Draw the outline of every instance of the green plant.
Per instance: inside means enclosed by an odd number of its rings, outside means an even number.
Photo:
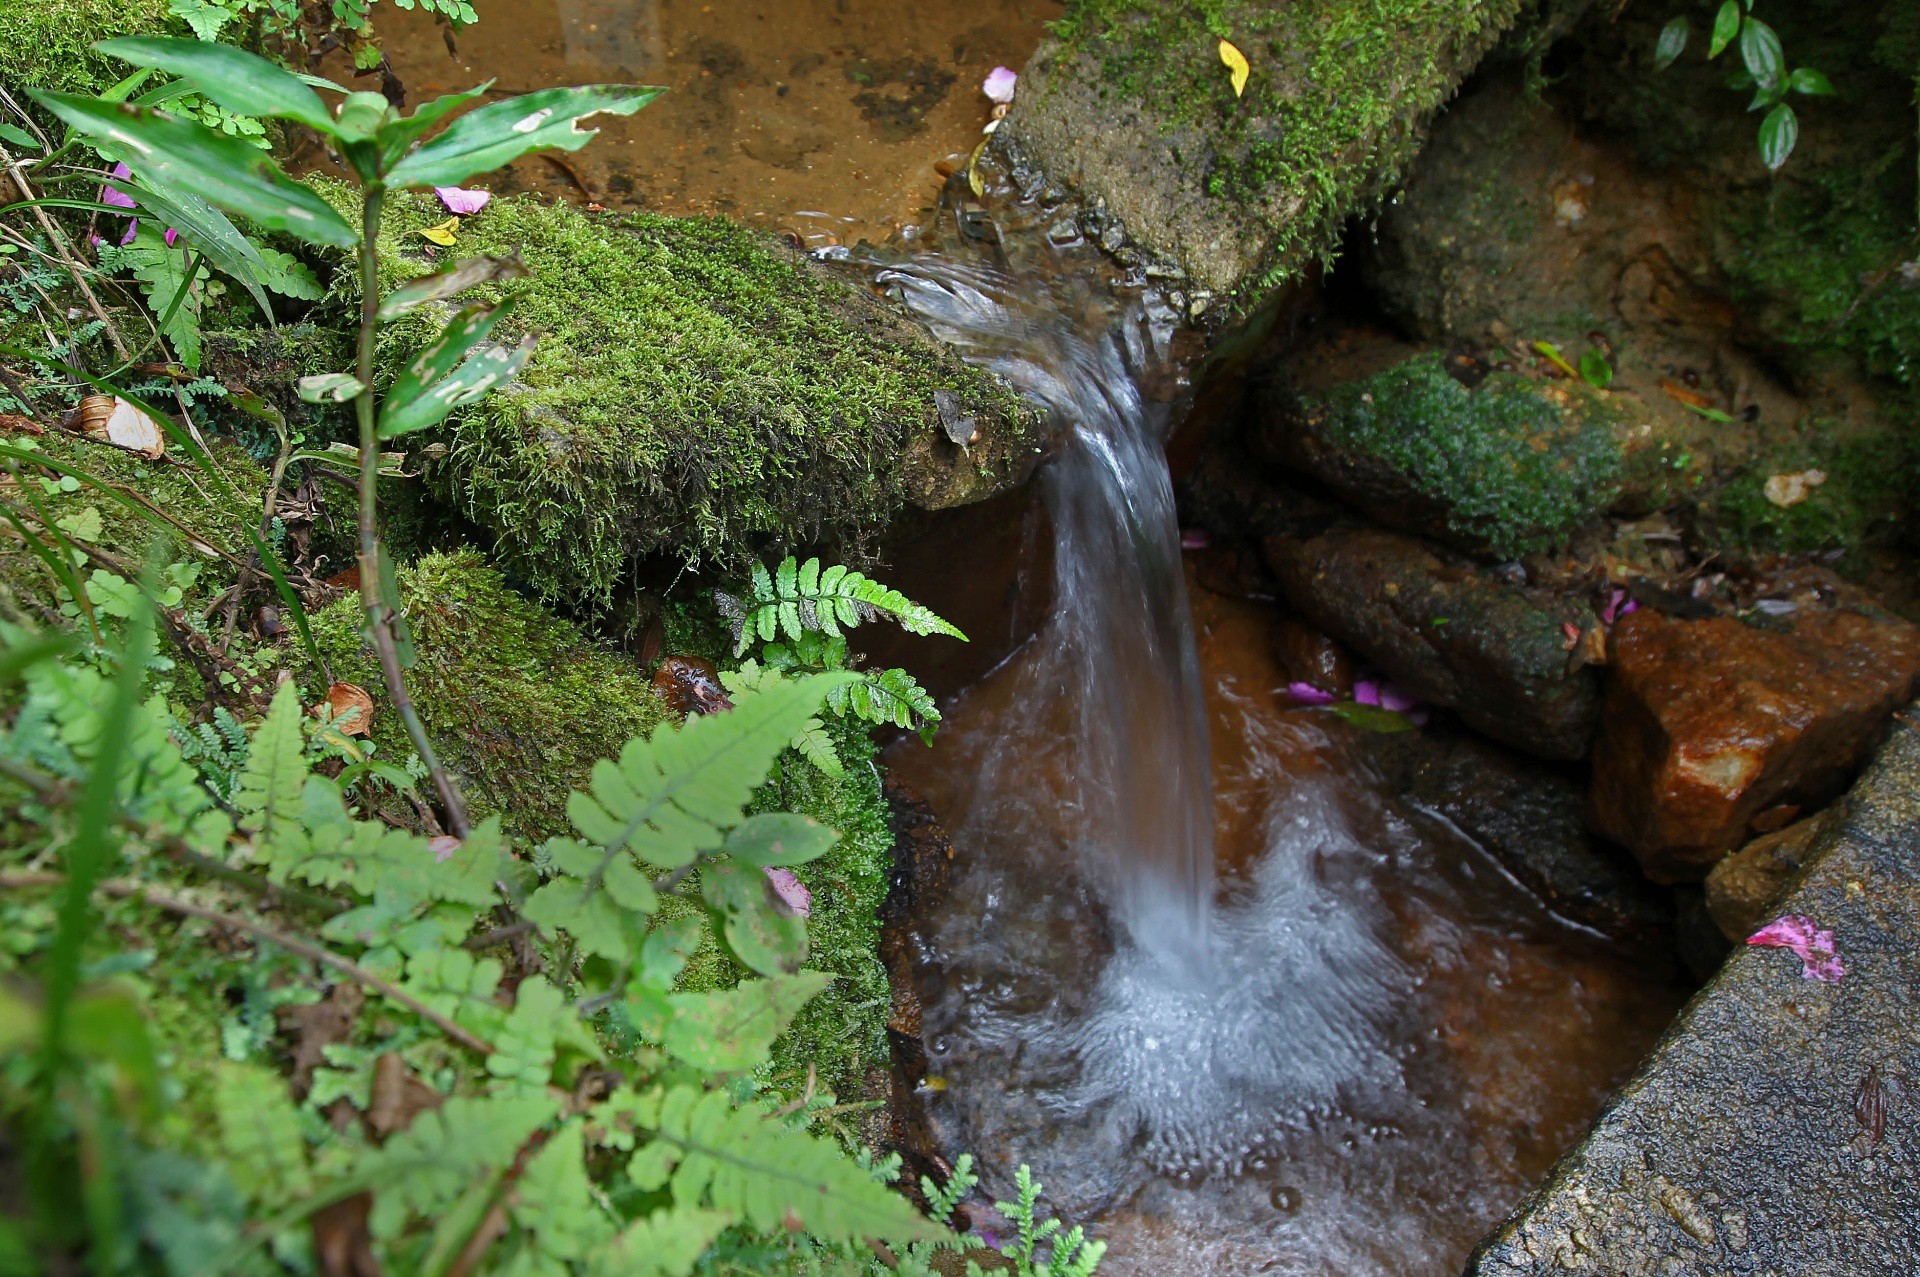
[[[1770,25],[1752,15],[1753,0],[1725,0],[1719,7],[1711,28],[1707,58],[1712,59],[1737,42],[1744,69],[1729,79],[1729,87],[1738,91],[1755,90],[1748,111],[1765,110],[1757,135],[1760,154],[1770,171],[1781,169],[1797,143],[1800,129],[1798,116],[1786,98],[1793,93],[1815,96],[1830,96],[1836,91],[1826,75],[1812,67],[1789,68],[1779,36]],[[1655,66],[1663,69],[1677,60],[1688,46],[1692,24],[1684,15],[1673,18],[1661,31],[1656,41]]]
[[[185,21],[201,40],[217,40],[231,28],[256,23],[263,35],[301,43],[331,38],[345,42],[357,68],[365,71],[381,65],[382,56],[372,28],[371,13],[378,0],[169,0],[169,12]],[[393,0],[394,7],[437,15],[458,29],[478,21],[470,0]]]

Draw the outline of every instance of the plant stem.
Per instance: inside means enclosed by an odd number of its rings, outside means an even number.
[[[364,191],[362,237],[359,252],[362,298],[356,374],[363,387],[355,402],[359,433],[359,549],[360,592],[370,633],[390,697],[442,801],[451,834],[464,840],[472,829],[463,798],[441,764],[407,690],[392,627],[392,617],[384,593],[377,517],[378,445],[373,387],[379,294],[377,240],[385,191],[376,183]]]

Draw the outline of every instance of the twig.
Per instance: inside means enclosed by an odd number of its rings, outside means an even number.
[[[597,201],[599,197],[574,165],[562,157],[552,152],[540,152],[540,157],[561,170],[590,201]]]
[[[36,204],[33,211],[42,228],[48,235],[62,261],[93,314],[101,323],[122,363],[130,363],[134,358],[122,340],[117,330],[85,279],[85,269],[73,258],[65,237],[43,207]],[[0,164],[4,164],[23,199],[34,202],[37,198],[19,164],[4,147],[0,145]]]
[[[57,428],[57,424],[49,417],[41,417],[26,394],[22,385],[8,370],[0,366],[0,383],[11,397],[20,403],[26,412],[39,421],[41,425],[50,428]]]
[[[96,889],[105,894],[132,899],[184,916],[193,917],[244,933],[326,966],[414,1012],[462,1045],[485,1056],[495,1053],[491,1044],[378,975],[328,949],[255,920],[183,900],[143,884],[123,879],[103,880]],[[0,871],[0,889],[61,885],[65,880],[64,875],[38,871]]]

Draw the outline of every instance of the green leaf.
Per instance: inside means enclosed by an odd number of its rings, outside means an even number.
[[[263,1067],[222,1062],[217,1087],[220,1146],[236,1179],[252,1201],[272,1207],[284,1206],[312,1190],[306,1144],[301,1130],[298,1112],[287,1090],[287,1084],[275,1073]]]
[[[296,384],[299,397],[302,401],[310,403],[340,403],[354,399],[367,388],[351,373],[333,373],[302,377]]]
[[[810,971],[765,980],[748,980],[733,989],[699,993],[677,993],[668,998],[674,1014],[663,1036],[663,1048],[685,1063],[707,1072],[734,1072],[750,1070],[765,1060],[774,1041],[802,1007],[833,981],[828,974]]]
[[[1613,367],[1598,349],[1589,349],[1582,354],[1579,367],[1582,378],[1590,385],[1597,389],[1605,389],[1610,385],[1613,378]]]
[[[1790,90],[1806,95],[1817,96],[1828,96],[1836,94],[1836,89],[1825,74],[1814,68],[1802,67],[1793,71],[1789,79]]]
[[[82,95],[29,91],[33,98],[81,133],[126,149],[135,172],[160,182],[191,187],[208,202],[248,218],[262,226],[286,232],[306,241],[334,248],[352,248],[358,240],[354,229],[311,188],[287,178],[264,152],[242,140],[219,134],[197,123],[146,107],[108,104]]]
[[[213,43],[206,39],[183,39],[164,37],[125,37],[103,41],[96,46],[101,52],[140,67],[155,68],[181,77],[213,102],[240,115],[291,119],[333,137],[337,129],[323,101],[301,78],[268,61],[230,45]]]
[[[451,298],[474,287],[503,280],[527,278],[530,273],[517,250],[505,256],[481,256],[464,259],[445,271],[413,280],[397,288],[383,300],[377,313],[380,323],[389,323],[423,305]]]
[[[794,866],[811,862],[827,852],[839,838],[837,832],[806,816],[789,813],[767,813],[751,817],[734,828],[725,839],[725,850],[734,859],[746,865],[765,867]]]
[[[616,1229],[615,1218],[599,1205],[598,1194],[585,1172],[584,1119],[574,1116],[529,1160],[511,1196],[510,1217],[533,1237],[533,1251],[548,1261],[559,1262],[583,1260],[599,1252],[612,1239]]]
[[[791,742],[792,747],[811,764],[823,773],[836,779],[843,777],[845,772],[831,736],[818,718],[811,718]]]
[[[289,254],[267,246],[254,246],[260,261],[260,281],[266,288],[284,296],[301,300],[318,301],[325,296],[326,290],[312,270],[303,262]]]
[[[412,145],[432,127],[461,107],[484,96],[495,82],[490,80],[472,89],[442,96],[420,106],[409,116],[387,120],[378,130],[374,140],[379,149],[382,168],[389,170],[398,163]]]
[[[592,890],[589,883],[575,879],[561,878],[542,885],[529,896],[521,908],[522,915],[529,921],[550,931],[562,929],[571,934],[583,952],[599,954],[621,964],[631,959],[633,938],[629,921],[609,894]]]
[[[731,1214],[758,1230],[770,1232],[787,1227],[789,1214],[810,1235],[829,1242],[878,1237],[901,1241],[948,1238],[947,1230],[920,1215],[905,1199],[888,1190],[832,1143],[812,1137],[771,1120],[756,1107],[734,1109],[724,1092],[678,1087],[659,1095],[658,1112],[644,1111],[637,1116],[674,1155],[670,1182],[676,1207],[705,1206]]]
[[[664,1209],[630,1223],[617,1237],[594,1253],[586,1270],[587,1277],[688,1277],[708,1247],[733,1218],[724,1212],[678,1207]]]
[[[648,936],[642,948],[636,979],[662,989],[669,989],[698,947],[705,931],[698,917],[682,917],[661,921]]]
[[[911,633],[922,635],[942,634],[966,641],[966,635],[934,612],[860,573],[836,565],[822,571],[816,558],[802,567],[791,556],[781,563],[777,578],[755,563],[749,600],[742,600],[716,592],[716,600],[733,627],[737,654],[745,651],[755,637],[770,642],[782,628],[797,642],[805,633],[817,631],[839,638],[842,625],[850,627],[884,615]]]
[[[1756,18],[1748,16],[1740,32],[1740,47],[1743,63],[1759,85],[1770,88],[1779,83],[1785,73],[1785,59],[1780,39],[1770,26]]]
[[[1690,36],[1690,24],[1686,16],[1672,18],[1662,29],[1656,44],[1654,60],[1655,69],[1664,69],[1672,64],[1684,52]]]
[[[0,140],[10,145],[29,150],[41,150],[40,142],[29,133],[11,124],[0,122]]]
[[[776,758],[829,691],[856,676],[836,673],[798,678],[739,698],[733,711],[658,726],[650,738],[633,738],[622,750],[617,763],[604,759],[593,767],[590,793],[573,792],[568,801],[568,816],[584,838],[599,845],[610,858],[629,850],[648,865],[671,869],[691,862],[698,854],[721,847],[724,830],[740,822],[743,810]]]
[[[391,396],[384,404],[377,433],[381,439],[391,438],[432,426],[456,409],[478,400],[497,387],[511,381],[533,352],[538,338],[528,334],[514,347],[491,345],[478,349],[451,373],[409,402],[397,405]]]
[[[763,870],[728,860],[704,862],[701,869],[701,894],[721,921],[724,940],[737,959],[754,972],[770,976],[795,973],[803,965],[807,952],[806,923],[779,901]]]
[[[1758,141],[1761,156],[1770,171],[1777,171],[1782,167],[1795,147],[1799,134],[1798,118],[1792,107],[1785,103],[1779,103],[1764,117],[1759,128]]]
[[[254,733],[234,802],[239,828],[267,843],[278,837],[286,826],[299,826],[304,808],[303,789],[308,775],[301,724],[302,711],[296,687],[290,682],[279,686],[265,718]]]
[[[1350,724],[1368,731],[1385,734],[1395,734],[1415,730],[1416,725],[1403,714],[1377,706],[1353,702],[1343,702],[1327,707],[1330,713]]]
[[[1740,33],[1742,22],[1742,14],[1737,0],[1725,0],[1716,15],[1712,30],[1708,58],[1716,58]]]
[[[215,267],[244,286],[265,315],[272,315],[262,284],[267,270],[261,249],[245,237],[223,213],[195,195],[155,180],[151,173],[143,172],[137,181],[122,180],[121,185],[141,207],[166,226],[177,231]]]
[[[399,161],[389,172],[389,184],[398,187],[456,186],[477,174],[495,170],[531,151],[550,148],[579,150],[596,132],[578,128],[578,122],[599,113],[631,115],[665,90],[648,86],[597,85],[550,89],[489,104],[456,118],[446,131]]]
[[[395,1238],[414,1218],[432,1218],[446,1209],[476,1181],[505,1171],[530,1137],[556,1115],[557,1101],[543,1091],[479,1097],[455,1095],[438,1108],[418,1115],[412,1125],[361,1159],[344,1182],[326,1195],[336,1200],[344,1189],[370,1189],[374,1195],[369,1227],[376,1238]]]

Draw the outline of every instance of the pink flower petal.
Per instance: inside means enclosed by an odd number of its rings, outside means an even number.
[[[1802,978],[1837,983],[1845,973],[1844,964],[1838,955],[1833,931],[1816,928],[1812,920],[1803,915],[1783,915],[1748,937],[1746,942],[1749,946],[1786,948],[1798,955],[1803,963]]]
[[[175,246],[178,237],[178,233],[176,229],[170,227],[165,230],[163,237],[166,244],[169,248]]]
[[[1288,699],[1298,705],[1316,706],[1331,704],[1337,699],[1334,695],[1309,683],[1296,681],[1288,683],[1285,693]]]
[[[787,868],[764,868],[764,872],[779,899],[802,918],[810,917],[811,894],[807,887]]]
[[[130,220],[126,230],[119,242],[122,247],[131,244],[136,237],[139,225],[139,219],[135,218]]]
[[[436,186],[435,192],[447,209],[457,215],[466,216],[478,213],[490,202],[492,195],[489,191]]]
[[[1355,681],[1353,699],[1356,703],[1378,707],[1382,704],[1380,684],[1374,680],[1364,679]]]
[[[1204,529],[1193,528],[1181,530],[1181,546],[1183,550],[1195,550],[1209,548],[1213,543],[1212,533]]]
[[[1005,66],[996,66],[987,76],[982,86],[983,93],[992,101],[999,104],[1010,103],[1013,97],[1018,78],[1017,73]]]
[[[439,835],[429,839],[427,847],[435,856],[436,863],[445,863],[463,844],[459,838],[449,835]]]
[[[1391,682],[1382,682],[1378,689],[1378,704],[1381,708],[1396,712],[1404,713],[1417,709],[1421,703],[1418,699]]]

